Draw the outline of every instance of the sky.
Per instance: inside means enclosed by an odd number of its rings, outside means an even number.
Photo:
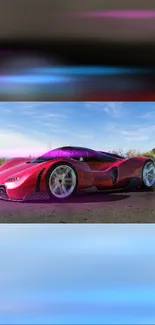
[[[133,149],[143,151],[150,150],[155,147],[155,142],[154,138],[155,130],[155,102],[0,102],[0,119],[1,123],[0,132],[0,155],[6,157],[32,155],[36,156],[44,153],[50,149],[61,146],[70,145],[84,146],[89,148],[109,151],[121,150],[126,151]]]
[[[1,259],[0,272],[0,324],[60,324],[120,324],[155,324],[155,319],[155,232],[155,224],[146,224],[90,225],[74,225],[12,224],[0,224],[0,255]]]

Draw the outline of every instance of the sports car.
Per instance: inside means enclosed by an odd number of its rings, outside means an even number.
[[[54,149],[39,157],[33,160],[26,158],[14,158],[7,161],[0,166],[0,198],[9,200],[22,201],[31,197],[32,194],[47,193],[50,198],[61,200],[68,198],[76,192],[86,188],[95,187],[99,190],[116,190],[130,187],[143,188],[146,190],[155,190],[155,165],[152,159],[138,156],[131,158],[127,158],[111,153],[100,151],[96,151],[91,149],[79,147],[62,147],[60,148]]]

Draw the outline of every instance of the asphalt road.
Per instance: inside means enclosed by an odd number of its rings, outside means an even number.
[[[64,203],[51,202],[47,200],[41,201],[34,201],[22,203],[0,201],[0,223],[155,223],[155,192],[132,192],[122,191],[115,193],[111,193],[95,192],[93,189],[92,191],[80,193],[75,197]]]

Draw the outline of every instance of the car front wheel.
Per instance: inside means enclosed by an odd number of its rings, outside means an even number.
[[[77,175],[76,171],[73,167],[72,165],[65,163],[60,163],[62,164],[58,164],[54,165],[48,174],[47,179],[47,186],[48,192],[50,197],[55,199],[62,200],[66,199],[70,197],[76,192],[77,186]]]

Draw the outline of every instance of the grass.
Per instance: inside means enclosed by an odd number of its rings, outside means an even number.
[[[5,158],[0,158],[0,165],[1,165],[7,160]]]

